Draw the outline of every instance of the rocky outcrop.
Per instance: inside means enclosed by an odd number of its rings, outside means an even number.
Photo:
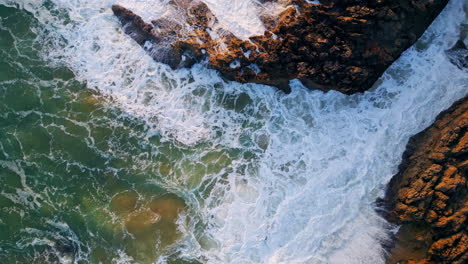
[[[397,244],[390,257],[390,263],[446,263],[457,264],[468,263],[468,236],[467,232],[468,206],[468,189],[467,185],[468,169],[468,96],[457,102],[449,109],[439,115],[435,123],[427,129],[411,138],[409,142],[397,175],[392,178],[385,199],[388,206],[388,219],[392,222],[403,225],[397,235]]]
[[[249,82],[273,85],[285,91],[289,91],[289,80],[298,78],[310,89],[335,90],[348,94],[365,91],[370,88],[386,69],[393,62],[422,35],[424,31],[446,4],[449,0],[378,0],[372,1],[350,0],[323,0],[318,4],[309,3],[304,0],[283,1],[291,5],[278,15],[273,16],[261,15],[267,30],[264,35],[251,37],[246,40],[239,39],[231,33],[216,27],[217,19],[203,2],[186,0],[171,0],[174,16],[155,20],[150,23],[145,22],[138,15],[119,5],[114,5],[112,9],[123,25],[125,32],[149,52],[154,59],[169,64],[172,68],[189,67],[198,62],[205,61],[212,67],[218,70],[228,79],[244,83]]]

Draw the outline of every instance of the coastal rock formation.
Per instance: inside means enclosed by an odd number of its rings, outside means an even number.
[[[449,0],[402,0],[398,1],[386,0],[365,1],[357,0],[322,0],[319,4],[304,0],[279,1],[288,6],[278,15],[261,14],[266,30],[264,35],[241,39],[224,29],[216,27],[217,19],[204,2],[185,0],[170,0],[173,15],[148,22],[123,6],[115,5],[111,8],[123,25],[125,32],[141,45],[155,60],[168,64],[173,68],[190,67],[195,63],[205,61],[211,67],[220,71],[225,78],[245,83],[249,82],[273,85],[287,92],[289,91],[289,80],[298,78],[306,86],[312,89],[335,90],[348,94],[365,91],[370,88],[388,67],[409,47],[418,39],[433,20],[446,5]]]
[[[397,175],[391,180],[386,196],[386,202],[388,206],[388,219],[392,222],[403,225],[397,235],[397,248],[393,250],[389,263],[446,263],[457,264],[468,263],[468,236],[467,232],[468,206],[468,189],[467,185],[468,169],[468,96],[464,98],[454,104],[451,108],[440,114],[433,125],[410,139]]]

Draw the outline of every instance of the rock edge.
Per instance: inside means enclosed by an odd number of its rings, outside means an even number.
[[[448,0],[376,0],[372,1],[350,0],[322,0],[320,4],[313,4],[303,0],[290,0],[289,7],[277,16],[261,16],[267,29],[263,35],[251,37],[247,40],[243,40],[222,29],[214,30],[217,19],[203,1],[173,0],[169,2],[177,15],[177,21],[170,17],[157,19],[148,23],[139,16],[123,6],[115,5],[111,8],[121,22],[126,33],[142,46],[156,60],[167,64],[174,68],[190,67],[196,63],[204,61],[211,67],[219,71],[225,78],[243,83],[255,83],[273,85],[286,92],[290,92],[289,81],[298,78],[306,87],[325,91],[336,90],[346,94],[351,94],[368,90],[391,64],[408,48],[415,43],[448,2]]]

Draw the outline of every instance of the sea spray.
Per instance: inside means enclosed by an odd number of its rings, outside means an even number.
[[[468,80],[466,74],[450,63],[444,52],[457,41],[460,25],[465,17],[462,0],[452,0],[416,46],[407,51],[385,74],[377,88],[363,94],[348,96],[335,92],[308,91],[297,81],[292,81],[293,91],[288,96],[267,86],[222,81],[217,73],[200,65],[187,69],[175,71],[150,59],[144,51],[121,31],[118,22],[109,9],[113,1],[54,0],[47,10],[40,1],[22,1],[21,7],[33,13],[46,29],[43,37],[50,43],[43,55],[50,63],[67,65],[90,88],[112,98],[111,102],[119,107],[125,116],[131,116],[145,121],[147,137],[159,134],[163,141],[175,148],[191,148],[192,152],[183,156],[177,165],[188,169],[164,179],[158,179],[159,185],[190,198],[187,205],[193,208],[191,220],[178,222],[185,235],[178,244],[179,255],[209,263],[384,263],[385,256],[380,244],[386,237],[386,224],[374,211],[374,200],[381,195],[386,183],[395,172],[408,138],[430,124],[438,113],[466,93]],[[159,1],[153,5],[139,1],[117,1],[149,19],[166,12],[167,2]],[[231,14],[221,24],[228,28],[236,17]],[[122,251],[121,263],[132,263],[131,257]],[[215,9],[214,13],[222,18],[224,9]],[[212,145],[208,154],[203,144]],[[239,29],[240,34],[256,33]],[[163,152],[164,148],[157,148],[155,152]],[[201,164],[199,168],[190,164]]]

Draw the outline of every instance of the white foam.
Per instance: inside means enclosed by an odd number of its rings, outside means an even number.
[[[236,36],[242,39],[246,39],[251,36],[256,35],[263,35],[265,28],[258,16],[259,9],[255,2],[250,0],[222,1],[224,0],[202,0],[210,9],[219,21],[221,27],[227,29]]]
[[[109,9],[112,1],[54,0],[55,4],[69,15],[73,23],[64,24],[62,19],[51,15],[35,0],[22,4],[53,31],[52,36],[63,48],[50,48],[46,55],[53,61],[65,63],[90,87],[113,97],[115,102],[128,114],[146,120],[150,133],[160,133],[165,140],[190,145],[204,141],[261,153],[258,159],[232,161],[231,170],[204,176],[204,180],[218,182],[207,199],[199,201],[197,213],[208,226],[205,233],[210,243],[191,239],[197,231],[191,226],[185,227],[185,255],[203,258],[212,263],[384,263],[380,240],[385,238],[385,222],[375,214],[373,203],[396,170],[408,138],[430,124],[438,113],[467,92],[468,76],[448,61],[443,51],[455,43],[460,23],[464,19],[463,0],[453,0],[422,40],[430,44],[426,50],[409,49],[387,72],[376,90],[360,95],[347,96],[334,92],[309,91],[294,82],[292,94],[286,95],[261,85],[226,83],[213,71],[197,66],[189,70],[172,71],[166,66],[153,62],[142,49],[125,35]],[[225,105],[229,94],[238,98],[244,92],[253,101],[247,107],[249,111],[235,111]],[[174,184],[173,188],[189,193],[193,190]],[[231,20],[245,19],[232,15]],[[122,1],[126,7],[131,1]]]
[[[385,222],[375,214],[373,202],[382,192],[385,184],[395,172],[408,138],[430,124],[437,114],[467,92],[468,76],[447,61],[444,51],[453,45],[458,34],[458,27],[463,19],[463,1],[453,1],[426,34],[423,41],[431,44],[426,51],[410,50],[387,72],[380,87],[375,91],[349,97],[333,92],[328,93],[310,92],[296,87],[291,95],[285,96],[278,100],[264,96],[261,100],[267,101],[272,112],[267,128],[271,141],[256,173],[248,175],[250,189],[254,189],[258,196],[248,201],[243,198],[245,187],[240,188],[235,180],[230,181],[229,191],[223,203],[212,207],[208,206],[205,210],[215,217],[211,233],[220,243],[219,248],[212,249],[210,263],[384,263],[384,254],[379,242],[385,239]],[[243,176],[232,174],[233,179]]]
[[[226,0],[200,0],[207,4],[207,5],[216,17],[219,23],[214,27],[226,29],[241,39],[248,39],[248,37],[255,35],[262,35],[265,30],[263,23],[259,18],[258,14],[260,7],[255,1],[247,0],[238,0],[234,1]],[[145,21],[149,22],[160,17],[165,15],[170,16],[174,10],[168,4],[168,0],[117,0],[111,2],[120,4],[130,9],[142,17]]]

